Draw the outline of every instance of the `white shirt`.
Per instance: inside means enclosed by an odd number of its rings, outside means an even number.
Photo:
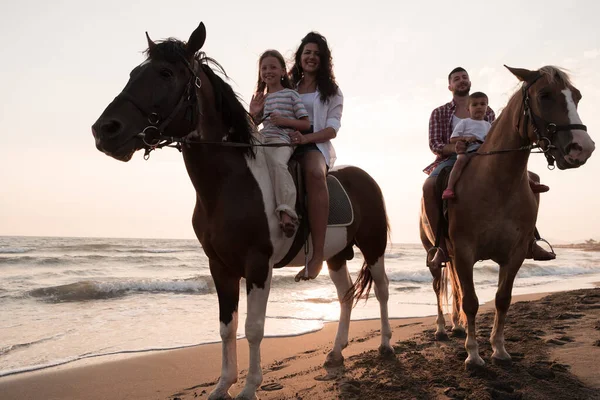
[[[318,91],[313,93],[301,94],[302,101],[309,114],[309,119],[313,126],[313,131],[317,132],[329,127],[333,128],[337,134],[341,126],[341,120],[343,108],[343,95],[339,87],[337,93],[329,98],[325,103],[322,102]],[[321,151],[329,168],[332,169],[336,159],[336,154],[330,139],[326,142],[320,143],[316,143],[317,148]]]
[[[453,114],[452,118],[452,122],[451,122],[453,131],[455,129],[459,122],[463,120],[464,119],[460,118]]]
[[[484,120],[474,120],[470,118],[465,118],[459,122],[453,130],[451,138],[466,136],[474,136],[479,140],[483,142],[489,131],[491,127],[490,123]]]

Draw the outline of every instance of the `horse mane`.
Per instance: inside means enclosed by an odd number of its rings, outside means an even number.
[[[555,66],[550,65],[540,68],[538,71],[541,75],[546,77],[550,84],[555,83],[563,83],[569,88],[573,87],[569,76],[565,70]]]
[[[197,52],[194,57],[209,80],[213,88],[214,97],[216,110],[220,112],[223,124],[229,129],[226,141],[251,145],[255,140],[253,133],[255,129],[249,114],[242,105],[239,95],[216,73],[214,68],[225,77],[229,78],[223,67],[215,60],[207,56],[202,52]],[[156,42],[156,46],[146,49],[144,53],[148,60],[163,60],[170,63],[178,63],[183,60],[187,60],[186,43],[174,38],[169,38],[164,40]],[[254,146],[240,147],[245,156],[255,157]]]

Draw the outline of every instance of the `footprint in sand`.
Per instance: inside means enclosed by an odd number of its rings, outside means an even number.
[[[283,385],[282,385],[278,383],[271,383],[260,386],[262,387],[260,388],[265,391],[275,391],[283,389]]]

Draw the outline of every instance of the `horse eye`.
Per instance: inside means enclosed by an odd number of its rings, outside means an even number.
[[[160,70],[160,76],[164,78],[170,78],[173,76],[173,72],[170,70],[166,68],[164,68]]]
[[[539,99],[544,100],[548,100],[552,98],[551,93],[547,92],[540,92],[538,95]]]

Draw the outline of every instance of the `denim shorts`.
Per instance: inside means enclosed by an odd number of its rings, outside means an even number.
[[[430,173],[429,177],[437,177],[443,168],[454,165],[457,159],[457,155],[455,154],[442,161],[437,167],[436,165],[435,169]]]

